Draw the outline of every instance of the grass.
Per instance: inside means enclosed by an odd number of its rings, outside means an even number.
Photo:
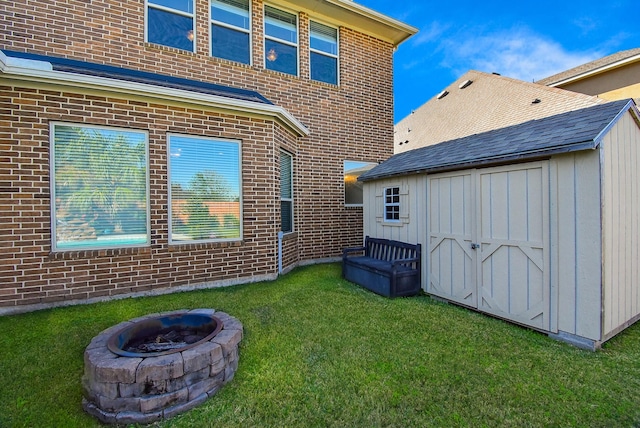
[[[577,349],[530,330],[425,297],[389,300],[378,296],[340,279],[340,265],[330,264],[301,268],[272,282],[55,309],[0,318],[0,427],[88,427],[100,425],[81,409],[81,385],[84,348],[97,333],[124,320],[159,311],[189,308],[210,307],[227,312],[242,321],[246,333],[240,347],[240,364],[234,380],[201,406],[158,425],[165,427],[481,427],[551,427],[640,427],[640,324],[635,325],[605,344],[604,349],[595,353]]]

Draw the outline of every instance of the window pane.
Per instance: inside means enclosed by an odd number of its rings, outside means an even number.
[[[183,242],[240,239],[241,235],[240,160],[240,143],[172,135],[169,139],[169,150],[170,154],[169,167],[171,182],[171,213],[170,217],[171,225],[170,242]]]
[[[249,30],[249,0],[213,0],[211,3],[211,18],[216,21],[225,23],[237,27]]]
[[[147,166],[147,139],[145,133],[129,131],[66,125],[53,125],[53,181],[54,185],[53,206],[53,217],[55,232],[53,243],[54,250],[122,247],[149,243],[148,223]]]
[[[297,47],[288,45],[270,40],[265,40],[266,64],[267,69],[295,75],[297,75]]]
[[[297,44],[297,23],[296,16],[292,14],[267,6],[265,6],[265,34],[278,39],[292,43]]]
[[[193,19],[191,18],[152,8],[148,8],[148,42],[190,51],[193,51]]]
[[[314,80],[336,85],[337,83],[337,58],[326,56],[312,51],[310,54],[311,79]]]
[[[363,184],[357,180],[359,176],[376,166],[376,163],[349,161],[344,161],[344,175],[345,197],[345,205],[363,205]]]
[[[193,0],[154,0],[153,2],[149,1],[150,5],[152,3],[158,5],[177,10],[188,13],[193,13]]]
[[[281,228],[282,232],[288,233],[293,231],[293,227],[292,202],[290,201],[281,201]]]
[[[293,181],[293,171],[292,156],[284,152],[280,152],[280,177],[281,199],[281,230],[286,233],[293,231]]]
[[[249,34],[216,25],[212,25],[212,56],[246,64],[250,64],[249,39]]]
[[[318,50],[333,55],[337,55],[337,30],[333,28],[317,23],[312,22],[310,24],[310,45],[311,49]]]

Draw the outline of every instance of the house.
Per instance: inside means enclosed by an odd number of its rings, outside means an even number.
[[[399,153],[417,148],[509,126],[533,120],[587,107],[604,102],[605,101],[596,97],[522,81],[490,73],[470,70],[434,97],[396,124],[394,134],[394,152]]]
[[[640,226],[640,171],[640,113],[632,99],[600,104],[400,153],[360,176],[364,186],[364,229],[366,235],[423,244],[422,287],[430,295],[532,328],[585,348],[594,349],[640,318]]]
[[[0,6],[4,22],[0,27],[0,210],[3,216],[0,225],[0,314],[80,302],[267,280],[298,265],[339,259],[342,248],[361,242],[362,204],[345,198],[345,165],[377,163],[392,155],[393,113],[392,67],[394,49],[418,30],[349,0],[226,0],[134,1],[8,0]]]
[[[540,80],[535,83],[556,88],[560,88],[585,94],[597,96],[606,100],[617,100],[633,98],[640,103],[640,48],[635,48],[616,53],[573,68]]]

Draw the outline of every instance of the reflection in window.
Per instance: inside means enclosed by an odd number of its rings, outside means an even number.
[[[246,64],[250,64],[250,15],[249,0],[211,0],[211,14],[212,56]]]
[[[363,184],[357,180],[359,176],[376,166],[376,163],[352,161],[344,161],[344,178],[345,200],[345,205],[358,206],[362,206],[363,202]]]
[[[268,69],[294,75],[298,75],[298,63],[297,50],[298,52],[297,20],[296,15],[292,14],[273,8],[269,6],[265,6],[265,67]]]
[[[280,154],[280,175],[281,197],[281,230],[286,233],[293,231],[293,160],[291,155],[283,151]]]
[[[156,0],[147,2],[147,41],[153,43],[193,52],[195,36],[194,27],[194,9],[193,0]]]
[[[170,242],[174,243],[212,241],[237,240],[241,238],[241,197],[240,142],[176,135],[169,135],[169,171],[171,187],[169,192],[170,208]]]
[[[337,29],[311,21],[310,24],[310,63],[311,79],[336,85],[338,82],[338,54]]]
[[[147,136],[145,132],[109,128],[67,124],[52,124],[51,169],[52,191],[52,243],[53,251],[69,250],[115,248],[145,245],[149,245],[148,199]]]

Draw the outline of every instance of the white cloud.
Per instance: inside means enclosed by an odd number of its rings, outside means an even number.
[[[536,33],[525,27],[517,27],[507,30],[501,30],[493,33],[483,34],[477,29],[464,31],[442,42],[444,49],[444,59],[441,65],[453,69],[459,74],[471,69],[487,72],[496,72],[502,75],[526,81],[538,80],[560,72],[591,61],[604,55],[599,51],[572,52],[565,49],[561,44]]]

